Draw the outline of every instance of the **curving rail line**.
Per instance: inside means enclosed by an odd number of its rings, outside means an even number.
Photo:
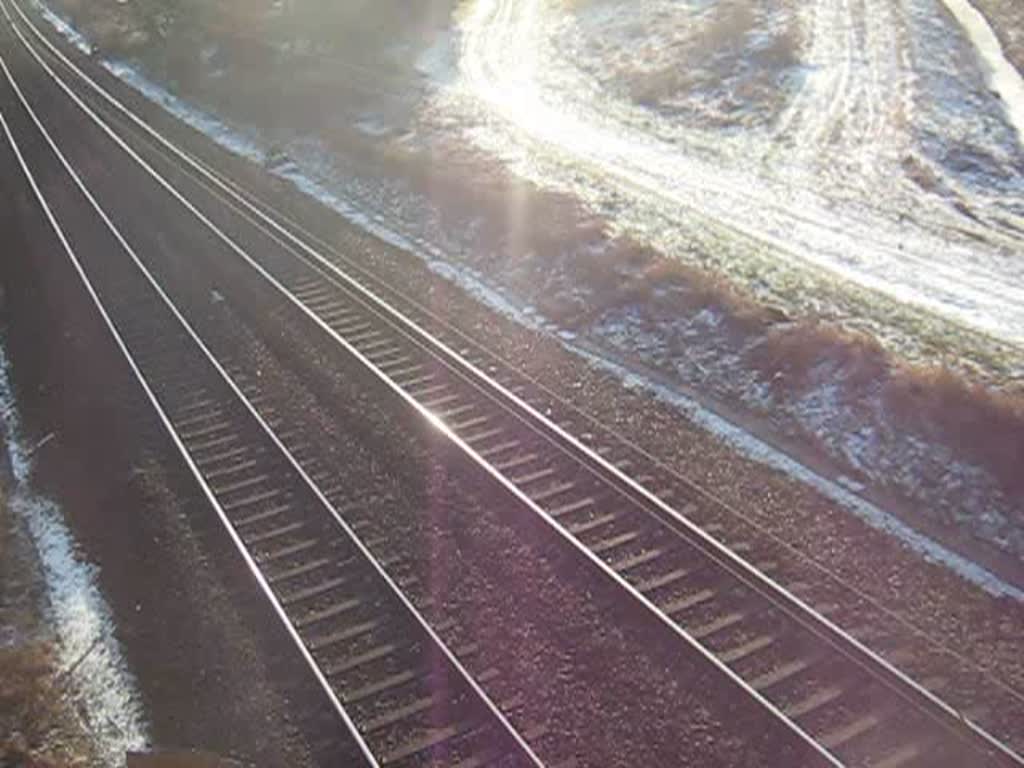
[[[461,354],[373,290],[239,188],[167,140],[107,92],[41,34],[17,3],[11,3],[22,26],[85,88],[81,96],[44,59],[9,16],[20,42],[67,95],[152,177],[324,336],[364,367],[407,410],[434,425],[512,506],[529,511],[634,605],[720,672],[722,683],[755,700],[827,764],[900,768],[904,766],[1024,765],[1019,755],[937,697],[934,686],[918,684],[893,665],[899,652],[883,659],[827,616],[772,579],[772,561],[749,562],[695,522],[693,500],[682,498],[669,505],[670,488],[648,487],[651,478],[631,474],[636,468],[610,462],[590,444],[593,436],[571,434],[519,396],[514,378],[484,370],[487,355]],[[291,619],[287,607],[342,589],[353,577],[322,570],[337,559],[318,548],[340,546],[328,537],[307,537],[306,523],[288,518],[293,494],[310,494],[365,561],[373,558],[236,385],[206,351],[206,364],[216,369],[221,395],[161,406],[160,394],[152,399],[209,496],[233,531],[241,549],[259,547],[247,559],[329,692],[338,666],[320,661],[319,649],[339,632],[304,635],[310,613]],[[110,110],[160,150],[160,162],[173,162],[191,177],[186,195],[109,126],[97,110]],[[474,695],[510,748],[535,761],[527,745],[457,662],[457,653],[445,650],[451,678]],[[252,472],[249,453],[232,453],[236,441],[262,430],[280,467]],[[420,637],[441,642],[376,561],[372,570],[413,620]],[[151,383],[170,401],[183,387],[183,371],[163,369],[153,360]],[[252,227],[229,235],[221,224],[224,216],[245,219]],[[334,615],[336,603],[316,603],[313,625]],[[174,308],[133,253],[132,257],[174,315]],[[276,592],[274,584],[300,579],[301,588]],[[179,314],[175,316],[198,348],[206,350]],[[427,693],[405,706],[429,708]],[[349,724],[363,719],[348,717],[336,696],[332,699]],[[357,661],[383,652],[377,648],[354,656]],[[236,427],[235,414],[256,424]],[[263,567],[274,567],[273,576],[259,576]],[[470,734],[479,721],[469,716]],[[151,329],[134,339],[141,345]]]
[[[323,494],[254,405],[254,391],[235,382],[150,273],[44,128],[0,55],[0,69],[40,134],[116,243],[138,269],[129,273],[125,264],[76,252],[55,216],[2,112],[0,126],[49,224],[170,437],[252,573],[333,706],[368,766],[475,765],[542,766],[538,758],[459,660],[467,650],[448,647],[409,601],[403,590]]]

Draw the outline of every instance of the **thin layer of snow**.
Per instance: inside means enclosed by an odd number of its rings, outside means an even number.
[[[1014,65],[1007,59],[1000,42],[984,15],[967,0],[942,0],[946,6],[964,28],[990,71],[990,87],[999,95],[1005,106],[1007,114],[1017,132],[1020,141],[1024,143],[1024,78]]]
[[[258,163],[264,163],[266,156],[265,149],[259,144],[256,138],[228,125],[220,119],[193,107],[144,75],[136,68],[125,62],[105,59],[101,63],[105,69],[196,130],[204,134],[229,151]]]
[[[418,57],[415,64],[416,71],[435,84],[445,84],[451,82],[457,75],[457,66],[455,58],[451,31],[438,32],[433,44],[422,52]]]
[[[1024,245],[1024,178],[1019,170],[1024,154],[1006,120],[1001,102],[984,88],[978,63],[964,53],[964,41],[936,12],[936,0],[846,2],[827,0],[785,6],[799,16],[804,45],[780,54],[783,113],[765,125],[722,130],[656,105],[635,102],[593,82],[613,51],[628,51],[627,61],[659,57],[670,48],[677,57],[676,69],[656,74],[671,78],[695,68],[717,66],[713,83],[750,69],[767,33],[754,27],[737,45],[734,57],[709,56],[693,33],[692,61],[678,62],[677,29],[702,29],[720,5],[741,16],[750,5],[673,2],[554,4],[543,0],[476,0],[462,17],[462,79],[438,98],[438,114],[463,109],[467,123],[465,137],[534,181],[583,199],[622,229],[667,253],[721,270],[783,304],[808,312],[827,284],[866,290],[1024,348],[1024,265],[1017,256]],[[918,66],[913,57],[929,53],[914,43],[919,31],[935,21],[943,32],[930,38],[936,61]],[[907,175],[906,164],[917,162],[938,178],[935,189],[923,189]],[[630,83],[645,87],[648,74],[632,68]],[[712,32],[730,28],[726,17]],[[783,34],[776,47],[791,44]]]
[[[86,54],[92,54],[93,48],[86,38],[71,25],[43,4],[37,0],[35,4],[46,21],[57,30],[56,31],[81,51]]]
[[[21,434],[17,405],[9,377],[9,365],[4,347],[0,343],[0,404],[13,478],[8,500],[14,513],[24,520],[30,537],[39,555],[46,582],[46,594],[59,665],[68,675],[69,689],[78,703],[77,707],[104,765],[122,765],[126,751],[146,749],[149,741],[136,684],[124,661],[119,644],[115,637],[111,611],[97,585],[96,569],[79,556],[72,535],[57,504],[35,492],[31,486],[32,454],[37,445],[30,445]]]

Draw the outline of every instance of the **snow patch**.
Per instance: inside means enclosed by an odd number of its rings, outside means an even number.
[[[126,751],[145,749],[149,743],[135,680],[127,669],[116,638],[111,611],[98,587],[95,567],[81,559],[60,508],[54,502],[35,493],[30,482],[33,449],[21,437],[17,405],[9,377],[9,365],[4,347],[0,343],[0,413],[3,419],[13,479],[8,499],[12,510],[25,521],[29,535],[39,555],[46,582],[46,591],[59,664],[68,675],[70,689],[79,702],[78,711],[89,731],[104,765],[122,765]]]
[[[416,61],[415,66],[416,71],[432,82],[439,85],[451,82],[457,75],[457,67],[455,59],[452,33],[448,30],[438,33],[432,45],[420,54]]]
[[[1007,59],[999,39],[982,13],[966,0],[943,0],[945,5],[965,30],[989,70],[991,88],[998,94],[1005,106],[1007,116],[1014,126],[1020,142],[1024,144],[1024,78],[1014,65]]]
[[[62,36],[82,52],[88,55],[92,54],[94,49],[85,37],[77,30],[67,22],[44,5],[36,0],[35,4],[37,8],[46,21]]]
[[[113,60],[104,60],[101,65],[114,75],[138,91],[146,97],[229,151],[258,163],[263,163],[266,155],[254,137],[246,135],[206,112],[195,108],[155,83],[129,64]]]

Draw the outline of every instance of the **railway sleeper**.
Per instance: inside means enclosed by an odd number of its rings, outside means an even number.
[[[337,327],[342,327],[346,324],[350,324],[359,319],[360,314],[348,309],[341,309],[319,314],[320,319],[330,327],[337,332]]]
[[[251,514],[233,522],[234,526],[237,529],[245,527],[269,520],[279,516],[284,513],[288,512],[292,509],[290,504],[285,503],[274,506],[262,511]]]
[[[848,689],[838,685],[833,685],[818,689],[797,702],[787,706],[783,710],[786,715],[792,719],[797,720],[803,719],[815,714],[824,707],[832,705],[845,695]]]
[[[319,545],[319,541],[315,539],[306,539],[301,541],[284,545],[263,553],[257,553],[255,556],[256,561],[262,565],[268,565],[271,563],[297,555],[309,550]]]
[[[893,750],[876,762],[869,763],[870,768],[904,768],[915,763],[924,758],[929,750],[928,746],[917,743],[910,743]]]
[[[424,364],[420,363],[411,363],[408,365],[402,366],[390,371],[386,370],[392,366],[381,366],[392,380],[399,384],[399,379],[412,374],[420,375],[425,368]],[[433,377],[433,373],[422,375]]]
[[[254,458],[248,458],[229,465],[220,469],[203,473],[207,482],[226,477],[255,468],[260,462]]]
[[[678,616],[697,606],[715,599],[717,592],[712,589],[703,589],[694,593],[659,604],[659,609],[664,613],[679,622]]]
[[[759,635],[753,639],[743,642],[717,654],[721,663],[730,665],[739,664],[742,660],[773,646],[778,638],[774,635]]]
[[[886,720],[885,716],[878,712],[870,712],[854,719],[823,734],[818,737],[819,743],[827,749],[833,751],[849,746],[854,740],[864,737],[879,727]]]
[[[598,500],[594,497],[587,497],[562,504],[546,510],[547,514],[556,519],[568,516],[587,509],[593,508]]]
[[[230,430],[235,426],[233,422],[225,419],[206,426],[202,428],[188,431],[178,430],[178,434],[182,441],[188,444],[200,439],[224,433]]]
[[[261,474],[235,481],[226,485],[212,485],[212,489],[218,497],[225,496],[248,490],[266,483],[272,479],[269,475]]]
[[[334,331],[340,336],[351,343],[349,337],[354,334],[361,334],[373,328],[373,324],[361,319],[342,324],[329,324]]]
[[[324,671],[327,676],[332,678],[341,676],[397,657],[412,657],[416,644],[387,642],[375,646],[369,650],[343,658],[326,667]]]
[[[478,453],[482,459],[489,460],[503,453],[510,451],[516,450],[521,447],[521,443],[517,440],[508,440],[478,451]],[[468,444],[473,445],[470,440],[480,441],[480,435],[473,438],[464,439]],[[491,430],[492,436],[500,434],[502,430],[498,429],[498,431]]]
[[[646,550],[626,556],[608,563],[609,567],[620,575],[624,575],[636,569],[649,564],[663,556],[667,550],[656,547],[651,549]]]
[[[304,588],[290,593],[281,597],[281,602],[283,606],[290,607],[302,602],[321,596],[333,591],[337,588],[351,583],[352,579],[348,577],[340,576]]]
[[[689,577],[694,573],[694,569],[688,568],[677,568],[667,572],[644,579],[634,584],[635,588],[643,594],[648,595],[662,589],[675,586]]]
[[[229,513],[245,507],[254,506],[265,502],[274,500],[284,495],[284,490],[280,488],[272,488],[233,501],[220,504],[223,510]]]
[[[613,512],[595,516],[587,520],[567,525],[566,528],[570,534],[577,536],[581,536],[599,529],[611,524],[621,517],[616,513]]]
[[[304,522],[292,522],[264,532],[242,537],[246,540],[247,546],[253,546],[297,532],[306,526]]]
[[[809,670],[822,659],[822,654],[812,653],[782,664],[775,665],[772,669],[753,678],[749,683],[756,690],[763,692],[773,689],[791,680]],[[722,654],[719,659],[728,664],[735,664],[768,647],[776,642],[778,636],[766,635],[748,642],[737,648]]]
[[[537,461],[541,458],[539,454],[530,452],[518,455],[503,461],[493,463],[493,467],[499,472],[506,473],[512,470],[521,468]]]
[[[206,423],[211,420],[224,417],[224,411],[219,407],[215,406],[206,411],[181,419],[175,420],[175,427],[178,431],[190,429],[200,424]]]
[[[418,377],[410,382],[399,385],[415,399],[422,401],[426,398],[434,396],[449,389],[448,383],[439,383],[429,384],[436,378],[431,373],[426,376]],[[425,382],[429,386],[422,387],[418,385]]]
[[[463,395],[456,393],[449,392],[449,393],[434,397],[425,399],[420,401],[423,406],[432,411],[436,412],[439,406],[447,405],[462,399]]]
[[[297,629],[304,629],[319,623],[335,619],[364,605],[363,600],[356,598],[351,598],[321,609],[308,611],[293,622]]]
[[[597,555],[601,556],[620,549],[628,545],[635,543],[640,537],[640,532],[636,531],[629,531],[601,539],[591,544],[586,545],[590,551]]]
[[[393,381],[416,398],[430,394],[427,390],[435,389],[435,387],[443,389],[449,385],[445,383],[435,384],[436,378],[436,373],[430,372],[423,374],[418,373],[422,370],[422,366],[417,366],[416,369],[408,372],[418,374],[410,379],[405,379],[405,375],[401,370],[391,375]],[[422,391],[418,392],[414,391],[422,387]]]
[[[212,409],[219,406],[220,402],[208,397],[208,392],[201,388],[193,391],[194,398],[176,408],[175,411],[179,417],[201,410]]]
[[[423,765],[422,760],[441,760],[440,765],[450,765],[453,757],[469,757],[475,750],[466,749],[464,755],[459,755],[456,742],[461,737],[467,736],[480,728],[483,723],[481,717],[461,719],[450,725],[428,729],[420,732],[400,745],[383,754],[380,759],[381,766],[399,765],[409,758],[417,758],[417,765]]]
[[[268,583],[272,585],[277,585],[292,579],[306,576],[319,570],[335,563],[334,560],[327,558],[319,558],[303,564],[291,567],[281,571],[267,578]]]
[[[436,692],[422,696],[409,703],[391,710],[360,723],[360,730],[365,734],[372,734],[382,729],[398,725],[424,714],[444,703],[444,696]]]
[[[509,478],[512,483],[520,487],[530,485],[538,481],[549,478],[559,472],[558,468],[551,466],[546,466],[534,471],[523,475],[514,476]]]
[[[452,431],[458,434],[470,429],[474,429],[485,425],[490,421],[490,417],[485,415],[473,416],[469,418],[451,425]],[[473,409],[475,406],[471,406]]]
[[[396,345],[391,337],[386,334],[377,334],[383,337],[365,344],[361,342],[353,342],[365,356],[371,356],[383,350],[398,350],[401,348]]]
[[[228,445],[239,442],[240,438],[237,434],[230,434],[228,435],[216,438],[203,442],[194,445],[188,446],[189,453],[193,455],[215,448],[223,448]],[[202,464],[202,459],[196,459],[198,463]]]

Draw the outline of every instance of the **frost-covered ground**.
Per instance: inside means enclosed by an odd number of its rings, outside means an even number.
[[[11,510],[22,519],[38,555],[46,582],[49,624],[61,674],[66,676],[67,691],[86,731],[92,736],[92,746],[104,765],[122,764],[126,752],[146,748],[148,738],[135,681],[126,668],[118,641],[114,636],[110,609],[97,586],[95,568],[81,558],[61,510],[53,501],[38,494],[31,486],[32,455],[38,445],[27,441],[21,430],[16,402],[10,382],[6,352],[0,342],[0,418],[13,477],[7,495]]]
[[[1024,337],[1024,156],[1018,131],[1024,128],[1021,75],[958,23],[939,0],[820,0],[802,3],[738,0],[556,3],[549,0],[478,0],[463,22],[461,85],[441,98],[439,111],[463,108],[480,120],[467,135],[537,182],[579,195],[615,225],[678,258],[713,267],[796,312],[843,311],[848,301],[835,281],[919,307],[1022,348]],[[886,332],[914,336],[882,307],[879,318],[855,313]],[[988,70],[999,61],[1006,66],[992,76]]]
[[[705,396],[767,421],[775,433],[803,443],[841,468],[832,478],[796,471],[876,525],[887,517],[850,495],[877,489],[906,500],[936,522],[952,524],[994,547],[1024,558],[1024,499],[1020,482],[1021,438],[999,409],[941,377],[917,379],[887,356],[894,351],[916,363],[944,362],[1000,384],[1024,377],[1024,264],[1020,259],[1022,150],[1011,113],[1012,87],[1000,93],[974,40],[938,0],[838,2],[580,2],[479,0],[463,5],[454,29],[427,40],[414,66],[432,96],[411,120],[404,111],[339,101],[333,125],[349,125],[346,138],[277,120],[273,129],[250,120],[252,110],[207,101],[205,110],[144,75],[145,62],[105,61],[107,68],[231,150],[262,163],[270,146],[287,154],[271,170],[350,218],[423,258],[433,269],[524,324],[548,330],[633,381],[648,381],[657,394],[671,390],[696,418]],[[751,455],[792,472],[793,460],[733,427],[714,429]],[[836,341],[833,328],[867,331],[885,347]],[[218,67],[210,75],[222,90],[245,76]],[[905,526],[882,525],[918,549]],[[702,274],[726,275],[724,293]],[[950,554],[936,556],[973,579]]]

